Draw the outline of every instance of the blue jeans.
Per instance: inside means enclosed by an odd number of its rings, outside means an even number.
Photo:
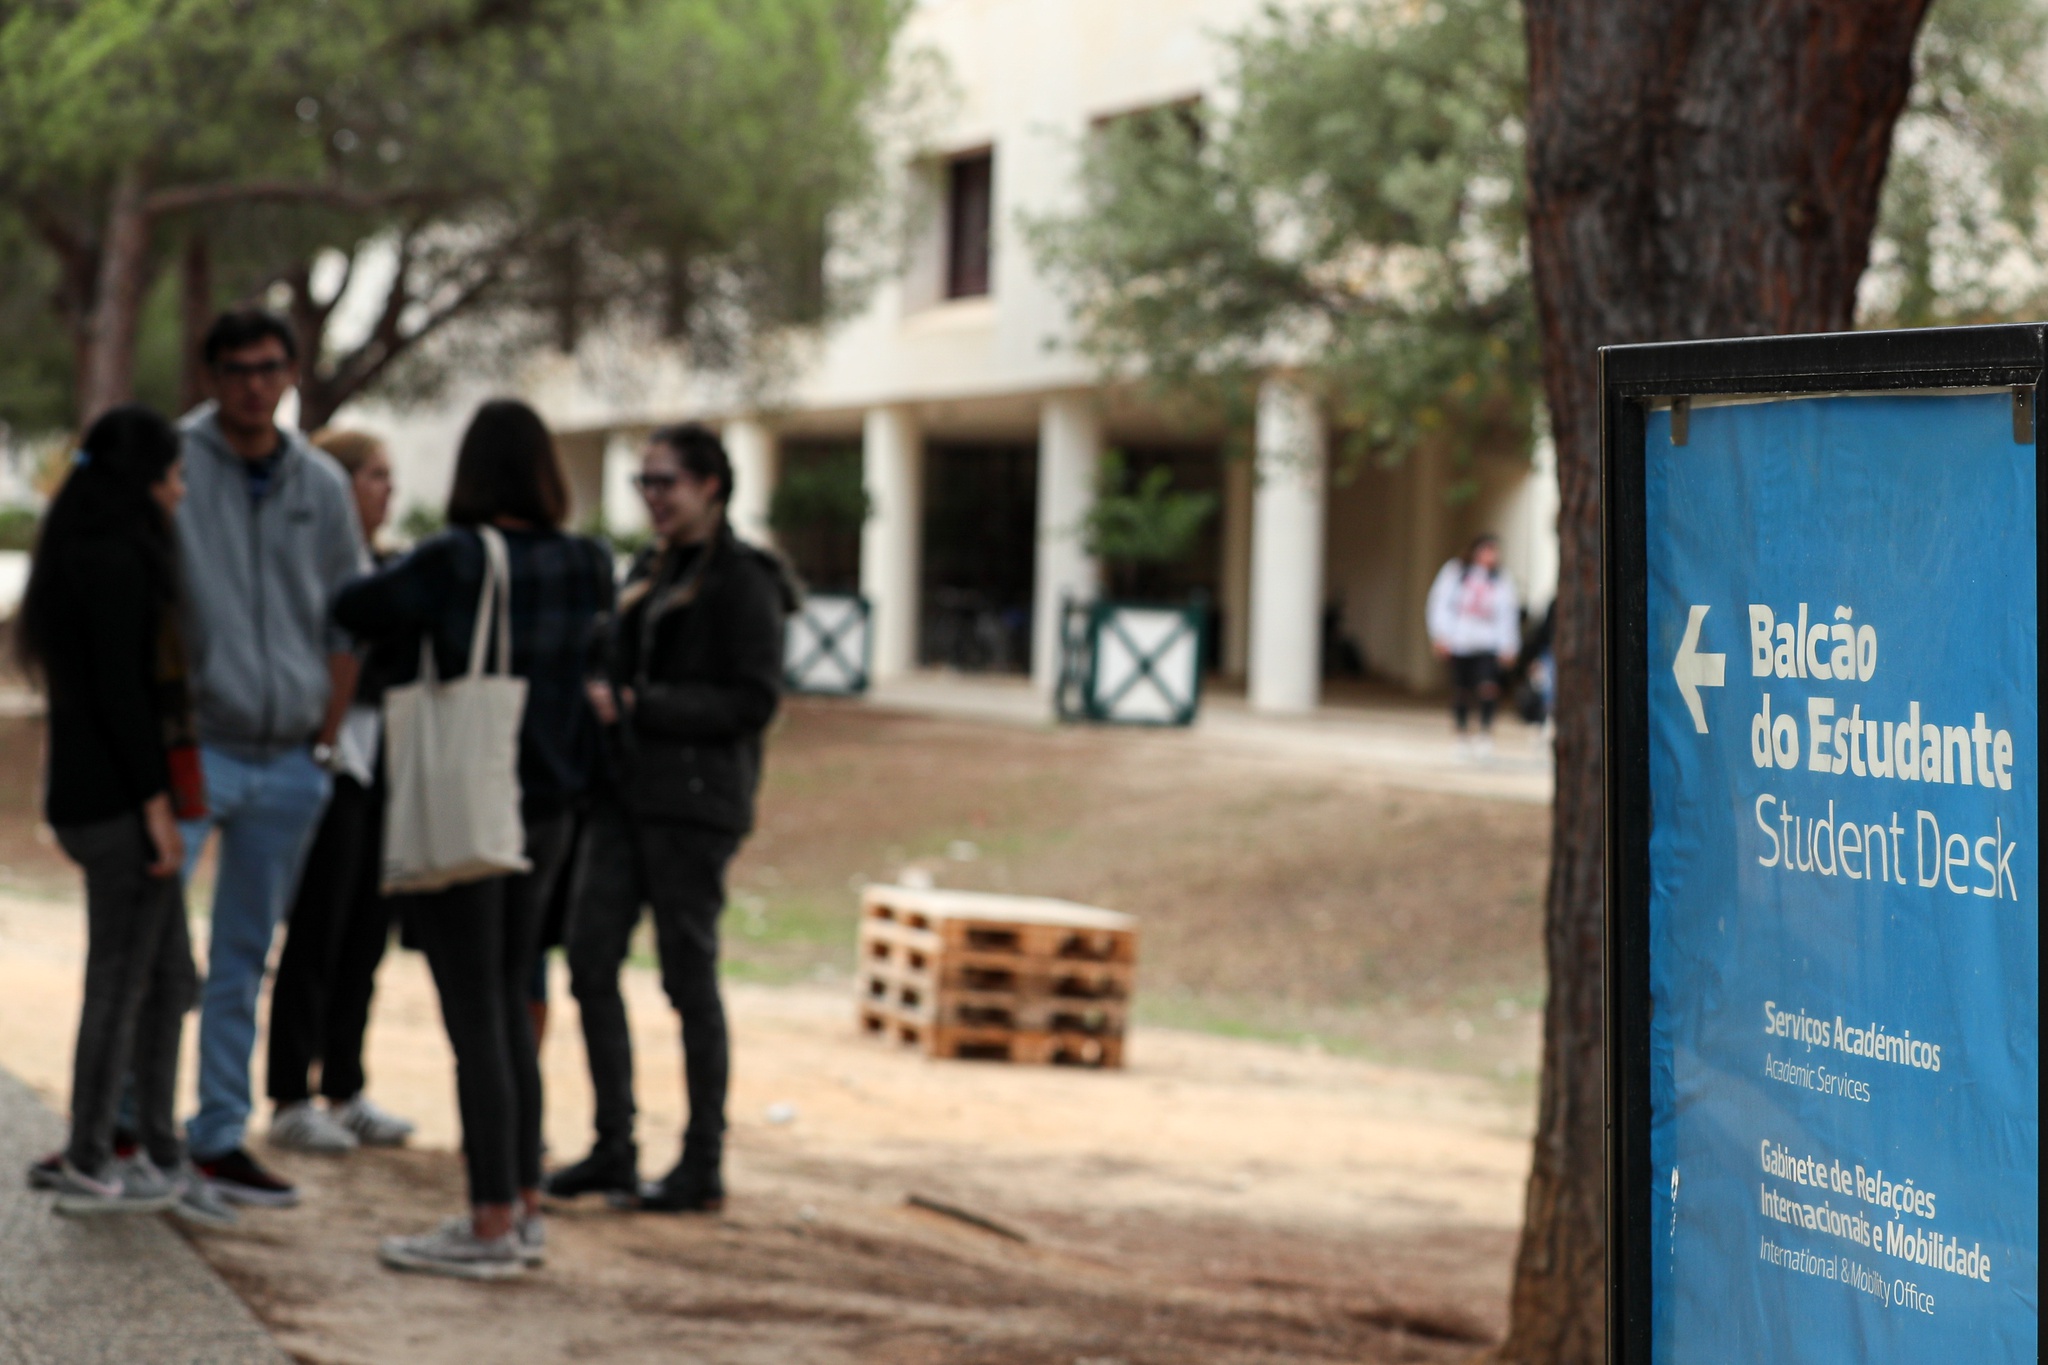
[[[221,837],[212,915],[208,970],[202,997],[199,1042],[199,1111],[187,1125],[187,1145],[196,1160],[216,1159],[241,1145],[251,1107],[250,1064],[256,1029],[256,1008],[274,932],[292,897],[303,861],[329,796],[331,778],[302,747],[266,760],[246,760],[210,746],[201,746],[209,815],[183,825],[188,881],[209,832],[217,827]]]

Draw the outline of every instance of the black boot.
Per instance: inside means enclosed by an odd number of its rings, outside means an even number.
[[[640,1184],[637,1168],[637,1146],[631,1142],[617,1145],[599,1144],[582,1161],[544,1176],[542,1183],[543,1193],[555,1199],[571,1199],[590,1193],[603,1193],[613,1205],[628,1206],[637,1200]]]
[[[721,1210],[726,1199],[722,1179],[722,1140],[693,1140],[687,1137],[682,1158],[672,1170],[659,1181],[643,1184],[640,1189],[640,1206],[644,1211],[667,1213],[706,1213]]]

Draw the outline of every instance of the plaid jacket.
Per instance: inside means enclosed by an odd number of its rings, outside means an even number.
[[[611,608],[615,592],[610,554],[594,541],[553,531],[506,530],[511,580],[512,671],[529,682],[528,698],[522,726],[520,768],[524,809],[529,816],[547,815],[571,805],[589,789],[596,775],[599,745],[596,722],[582,691],[598,622]],[[391,670],[379,680],[388,686],[416,677],[421,634],[431,634],[438,674],[445,679],[465,672],[485,563],[481,539],[474,531],[460,527],[431,538],[393,564],[343,587],[333,606],[337,624],[372,647]]]

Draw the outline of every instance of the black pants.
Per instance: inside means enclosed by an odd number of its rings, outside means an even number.
[[[527,853],[534,870],[521,876],[489,879],[405,899],[405,913],[412,936],[426,955],[440,999],[444,1024],[456,1060],[458,1101],[472,1205],[510,1204],[519,1192],[539,1186],[542,1102],[541,1081],[526,993],[549,889],[562,872],[570,825],[565,815],[527,821]]]
[[[1461,732],[1466,729],[1468,714],[1475,704],[1479,712],[1481,728],[1490,731],[1500,693],[1500,665],[1496,655],[1489,653],[1453,655],[1450,660],[1453,680],[1453,711],[1456,727]]]
[[[635,821],[615,804],[602,801],[590,814],[584,832],[567,943],[572,990],[580,1008],[595,1096],[598,1145],[625,1144],[633,1139],[635,1113],[631,1041],[618,976],[644,905],[652,907],[664,989],[681,1018],[688,1114],[683,1160],[697,1169],[716,1170],[721,1160],[730,1048],[718,980],[718,922],[724,906],[724,873],[739,844],[740,836],[675,822]]]
[[[320,1064],[320,1094],[337,1104],[353,1098],[364,1089],[363,1044],[376,973],[388,943],[392,914],[390,903],[379,893],[385,789],[339,776],[303,870],[275,980],[270,1011],[267,1086],[270,1098],[281,1105],[310,1099],[310,1067]]]
[[[83,1002],[74,1061],[71,1133],[65,1156],[77,1169],[95,1174],[107,1167],[124,1080],[133,1069],[138,1133],[152,1161],[169,1170],[183,1156],[173,1113],[176,1072],[184,1013],[196,1002],[197,988],[180,877],[150,877],[147,868],[155,853],[139,812],[108,821],[57,827],[56,835],[65,852],[84,869],[88,943]]]

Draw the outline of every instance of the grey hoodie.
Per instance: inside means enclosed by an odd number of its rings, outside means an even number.
[[[328,612],[334,592],[367,564],[346,473],[296,432],[282,432],[279,460],[262,499],[252,499],[245,462],[226,445],[209,403],[181,422],[187,495],[177,517],[188,609],[187,638],[196,723],[201,741],[246,758],[264,759],[314,740],[323,719],[330,689],[327,657],[349,649],[349,639],[330,623]]]

